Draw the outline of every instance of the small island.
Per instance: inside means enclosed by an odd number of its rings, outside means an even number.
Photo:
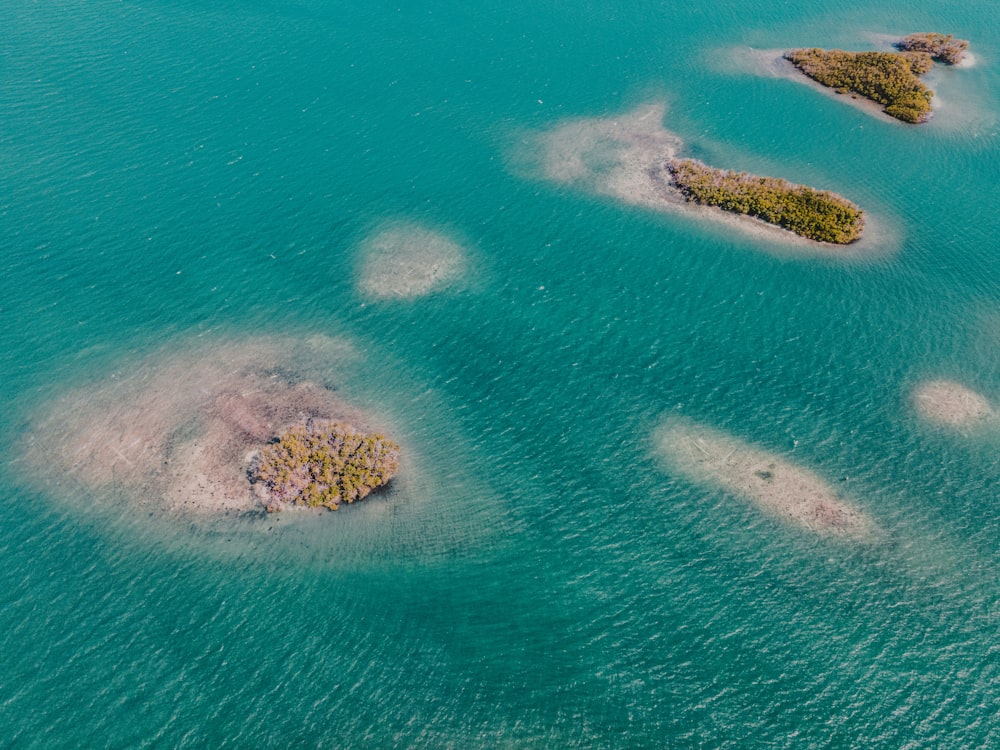
[[[367,434],[344,421],[310,419],[305,425],[290,428],[257,453],[252,460],[247,476],[263,499],[267,512],[280,511],[286,504],[337,510],[341,503],[352,503],[366,497],[373,491],[386,485],[398,472],[400,446],[378,433]]]
[[[758,245],[769,250],[784,246],[810,247],[810,252],[836,252],[839,257],[857,257],[846,245],[871,247],[870,238],[862,238],[873,222],[857,205],[837,194],[775,178],[711,167],[682,155],[683,141],[662,126],[666,107],[656,102],[616,116],[568,120],[530,141],[535,172],[543,178],[656,211],[684,213],[702,220],[720,221],[767,240]]]
[[[126,362],[129,378],[110,376],[54,399],[38,412],[25,447],[24,461],[43,482],[72,481],[73,486],[113,502],[125,497],[136,517],[155,516],[210,523],[223,517],[252,519],[296,506],[333,509],[362,499],[391,482],[400,471],[401,446],[384,435],[396,434],[390,423],[344,399],[340,388],[331,385],[356,355],[357,348],[346,339],[255,336],[251,338],[170,344],[140,360]]]
[[[904,122],[915,124],[926,122],[930,118],[933,93],[918,77],[932,70],[935,60],[950,65],[960,62],[968,46],[967,41],[936,33],[921,33],[910,35],[896,42],[897,52],[853,52],[815,48],[792,49],[782,56],[803,74],[819,83],[840,93],[864,98],[883,106],[885,114]]]
[[[784,179],[758,176],[743,172],[713,168],[693,159],[673,159],[666,162],[666,168],[672,177],[672,182],[687,200],[737,214],[746,215],[785,229],[810,240],[835,244],[848,244],[860,239],[864,225],[863,211],[847,199],[834,193],[792,183]]]
[[[929,54],[934,61],[949,65],[956,65],[962,62],[969,45],[968,40],[956,39],[951,35],[929,32],[910,34],[894,44],[897,49],[907,52],[920,52]]]

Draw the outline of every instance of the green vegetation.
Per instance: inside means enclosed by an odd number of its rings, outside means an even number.
[[[930,52],[918,50],[902,52],[851,52],[813,48],[792,50],[785,53],[784,57],[803,73],[816,81],[841,93],[853,93],[883,105],[886,113],[905,122],[918,123],[926,121],[930,115],[933,92],[922,83],[917,76],[928,71],[932,65]]]
[[[248,476],[252,483],[263,483],[271,500],[268,504],[268,511],[280,510],[280,503],[337,509],[340,503],[351,503],[365,497],[375,489],[388,483],[398,471],[399,445],[378,434],[365,434],[346,422],[310,420],[309,424],[291,429],[263,449],[252,463]]]
[[[910,34],[894,44],[896,48],[905,52],[919,52],[929,54],[934,60],[951,65],[958,64],[962,60],[969,45],[968,41],[955,38],[951,35],[930,32]]]
[[[743,172],[715,169],[690,159],[668,161],[667,167],[676,186],[688,200],[701,204],[715,206],[734,213],[748,215],[785,229],[812,240],[846,245],[860,238],[863,227],[863,212],[855,205],[837,194],[794,184],[782,179],[756,176]]]

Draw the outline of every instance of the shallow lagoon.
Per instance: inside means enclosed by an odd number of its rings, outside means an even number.
[[[996,37],[979,9],[925,1],[901,14],[896,3],[634,6],[603,2],[573,8],[445,3],[357,9],[313,1],[248,4],[5,3],[0,16],[9,32],[0,154],[9,188],[0,203],[3,260],[0,344],[4,470],[1,724],[14,745],[239,745],[508,746],[983,746],[997,743],[995,658],[998,447],[995,440],[938,429],[915,414],[911,395],[920,382],[944,377],[1000,394],[998,217],[988,201],[998,169]],[[16,449],[40,406],[170,342],[219,335],[289,334],[359,339],[381,368],[356,389],[397,416],[437,468],[422,491],[263,534],[222,527],[177,528],[80,511],[86,495],[40,491],[24,480]],[[665,100],[674,131],[706,162],[831,187],[890,220],[898,247],[863,264],[770,251],[727,227],[648,211],[526,178],[510,166],[521,137],[573,119],[606,117]],[[946,107],[921,131],[884,123],[790,82],[719,70],[706,62],[720,47],[856,46],[865,33],[895,33],[936,27],[972,40],[978,63],[939,96],[971,115],[949,119]],[[649,436],[670,415],[694,421],[814,469],[878,519],[881,544],[847,545],[795,529],[724,493],[665,471],[650,449]],[[471,249],[477,283],[397,304],[371,304],[357,295],[359,247],[391,217],[454,233]]]

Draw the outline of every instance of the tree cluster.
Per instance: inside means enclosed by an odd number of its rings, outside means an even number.
[[[783,56],[803,73],[816,81],[841,93],[853,93],[884,105],[884,111],[891,116],[909,123],[923,123],[930,116],[933,93],[917,76],[928,71],[932,64],[931,53],[920,50],[911,50],[904,52],[854,52],[811,48],[790,50]]]
[[[896,48],[905,52],[910,51],[927,53],[936,61],[951,65],[958,64],[962,60],[969,45],[967,40],[957,39],[950,35],[931,32],[910,34],[894,44]]]
[[[863,211],[850,201],[834,193],[791,183],[783,179],[757,176],[742,172],[711,168],[695,159],[670,160],[666,165],[674,184],[688,200],[739,214],[747,215],[786,229],[811,240],[846,245],[860,238],[864,224]]]
[[[343,421],[311,421],[306,425],[292,428],[262,450],[252,463],[247,475],[252,483],[263,483],[271,500],[268,504],[268,511],[278,510],[281,503],[336,509],[342,503],[350,503],[364,498],[374,490],[388,483],[398,471],[400,447],[380,434],[366,434]]]

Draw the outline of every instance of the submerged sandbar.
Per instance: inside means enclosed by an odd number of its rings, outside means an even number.
[[[728,434],[683,419],[669,419],[655,433],[656,452],[671,470],[696,483],[718,488],[748,500],[765,513],[816,533],[861,540],[869,537],[877,530],[873,520],[834,490],[828,483],[816,474],[774,453],[753,446]]]
[[[362,243],[358,287],[363,295],[373,300],[410,300],[447,288],[463,276],[466,270],[466,250],[456,241],[445,233],[415,222],[401,221],[384,224]]]
[[[921,417],[937,425],[957,429],[972,428],[1000,419],[1000,411],[982,394],[956,381],[944,379],[926,381],[915,388],[912,398],[915,409]]]

